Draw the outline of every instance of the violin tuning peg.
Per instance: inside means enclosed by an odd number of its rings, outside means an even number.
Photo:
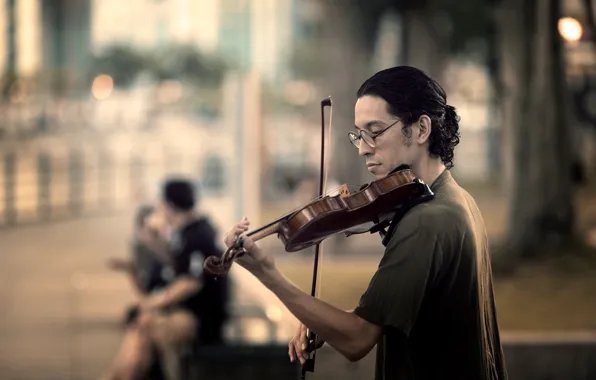
[[[241,237],[239,237],[236,241],[234,245],[234,248],[237,249],[241,249],[243,246],[244,239]]]

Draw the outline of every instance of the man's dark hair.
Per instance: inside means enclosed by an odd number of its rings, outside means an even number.
[[[180,179],[169,179],[164,183],[162,196],[165,202],[178,211],[189,211],[193,209],[196,203],[195,188],[191,181]]]
[[[439,157],[448,169],[453,167],[454,149],[459,142],[459,117],[454,108],[446,103],[446,94],[442,87],[433,79],[420,70],[410,66],[398,66],[380,71],[365,81],[358,90],[356,97],[360,98],[366,95],[377,96],[385,100],[389,106],[389,112],[402,120],[404,124],[403,133],[407,138],[411,138],[411,125],[415,122],[424,114],[430,118],[432,123],[431,133],[429,137],[429,154],[434,157]]]

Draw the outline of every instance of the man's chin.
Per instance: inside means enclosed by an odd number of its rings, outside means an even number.
[[[375,178],[375,180],[379,180],[386,177],[388,174],[387,172],[380,167],[379,166],[375,166],[371,168],[370,167],[369,171]]]

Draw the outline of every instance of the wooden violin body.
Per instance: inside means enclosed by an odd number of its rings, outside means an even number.
[[[380,180],[372,182],[363,189],[353,194],[347,193],[347,186],[343,185],[338,195],[319,199],[302,208],[283,221],[278,235],[284,244],[286,252],[293,252],[301,250],[318,243],[330,236],[350,229],[356,226],[373,221],[381,214],[394,209],[404,203],[423,194],[424,184],[417,180],[410,169],[406,169],[394,173]]]
[[[360,190],[351,194],[345,184],[341,186],[338,195],[322,197],[280,219],[247,234],[255,241],[276,233],[284,245],[286,252],[292,252],[299,251],[319,243],[330,236],[347,231],[354,227],[373,222],[378,223],[379,216],[397,209],[402,205],[422,197],[432,197],[432,193],[426,184],[415,177],[411,170],[409,168],[395,171],[384,178],[372,182]],[[243,251],[240,240],[238,245],[229,248],[221,259],[214,257],[208,258],[205,263],[205,270],[215,275],[222,275],[226,273],[233,258]]]

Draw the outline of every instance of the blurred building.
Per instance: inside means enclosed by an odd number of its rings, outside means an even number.
[[[151,49],[161,47],[170,43],[191,44],[203,51],[213,52],[218,46],[219,10],[220,0],[129,0],[125,1],[113,0],[94,0],[93,4],[92,21],[92,39],[94,51],[115,43],[129,44],[139,49]]]
[[[295,0],[203,0],[199,1],[185,0],[129,0],[124,3],[118,0],[93,1],[92,24],[93,46],[95,51],[115,42],[132,44],[137,47],[148,48],[158,47],[170,43],[191,44],[206,52],[221,54],[234,66],[245,71],[256,70],[264,80],[274,82],[287,78],[287,59],[292,46],[293,20]]]
[[[255,69],[264,80],[273,83],[278,83],[288,78],[288,61],[292,47],[293,35],[295,30],[293,19],[295,12],[295,0],[219,0],[220,5],[219,20],[219,34],[218,43],[221,54],[245,70]]]
[[[82,71],[85,67],[90,52],[97,52],[106,46],[115,43],[131,44],[136,47],[149,49],[172,43],[191,44],[206,52],[219,52],[242,69],[255,69],[266,81],[275,81],[287,78],[287,62],[292,45],[297,9],[296,0],[123,0],[14,0],[4,2],[0,9],[0,30],[8,32],[10,5],[14,3],[17,68],[20,73],[33,73],[43,68],[58,68],[70,71]],[[0,41],[0,69],[4,69],[10,36],[6,33]]]

